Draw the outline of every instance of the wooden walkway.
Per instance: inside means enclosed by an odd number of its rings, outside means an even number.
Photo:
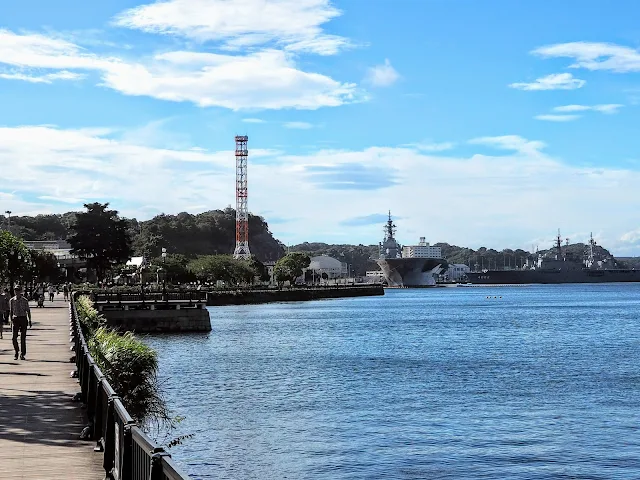
[[[70,348],[68,303],[59,297],[52,303],[47,301],[44,308],[32,308],[33,328],[28,330],[26,361],[13,361],[14,353],[8,326],[4,326],[4,339],[0,340],[0,480],[21,479],[27,480],[62,479],[103,479],[102,454],[93,452],[94,441],[79,441],[79,434],[86,423],[79,403],[72,402],[71,397],[80,390],[79,384],[69,376],[75,366],[69,360],[73,353]]]

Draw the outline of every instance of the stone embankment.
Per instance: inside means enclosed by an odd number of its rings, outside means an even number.
[[[325,299],[384,295],[383,285],[347,285],[342,286],[303,288],[219,290],[210,292],[125,293],[103,292],[92,291],[91,296],[98,310],[106,319],[108,325],[119,330],[141,333],[182,332],[207,332],[211,330],[210,312],[205,307],[212,306],[259,304],[278,302],[307,301]]]
[[[255,304],[279,302],[304,301],[353,297],[385,295],[382,285],[356,285],[348,286],[340,286],[286,289],[277,290],[273,289],[265,290],[254,290],[216,291],[207,293],[207,306],[213,306]]]

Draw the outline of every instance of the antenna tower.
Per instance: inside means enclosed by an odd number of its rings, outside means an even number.
[[[248,136],[235,136],[236,150],[235,149],[236,164],[236,245],[234,255],[234,259],[247,259],[251,258],[248,240],[248,209],[247,202],[248,198],[247,177],[247,167],[248,147],[247,149]]]

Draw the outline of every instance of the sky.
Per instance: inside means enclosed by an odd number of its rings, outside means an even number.
[[[107,2],[23,0],[0,3],[0,210],[25,215],[80,210],[85,202],[108,202],[124,216],[146,220],[160,213],[199,212],[235,205],[234,135],[249,135],[248,202],[250,213],[264,216],[274,236],[289,245],[305,241],[375,244],[382,240],[382,229],[388,210],[393,214],[401,244],[415,244],[419,238],[477,248],[549,248],[558,230],[573,243],[586,241],[591,231],[598,242],[618,256],[640,255],[640,25],[640,3],[631,0],[540,2],[488,0],[113,0]]]

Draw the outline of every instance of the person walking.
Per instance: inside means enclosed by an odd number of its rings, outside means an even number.
[[[54,300],[55,293],[56,291],[54,286],[52,285],[54,284],[49,284],[48,288],[49,298],[50,302],[53,302]]]
[[[64,299],[66,302],[69,298],[69,288],[66,282],[65,284],[64,282],[63,287],[63,291]]]
[[[8,293],[8,289],[5,288],[3,291],[0,291],[0,339],[4,338],[3,337],[3,333],[4,325],[9,315],[9,302],[10,298]]]
[[[32,327],[31,314],[28,300],[22,294],[22,289],[19,285],[14,288],[15,296],[9,300],[9,306],[10,314],[12,325],[12,339],[15,352],[14,360],[18,360],[19,352],[21,360],[25,360],[26,350],[26,340],[27,324],[30,329]],[[18,334],[20,334],[20,349],[18,343]]]
[[[45,290],[44,285],[39,283],[37,286],[36,291],[38,306],[38,307],[42,307],[44,306],[45,296],[44,298]]]

